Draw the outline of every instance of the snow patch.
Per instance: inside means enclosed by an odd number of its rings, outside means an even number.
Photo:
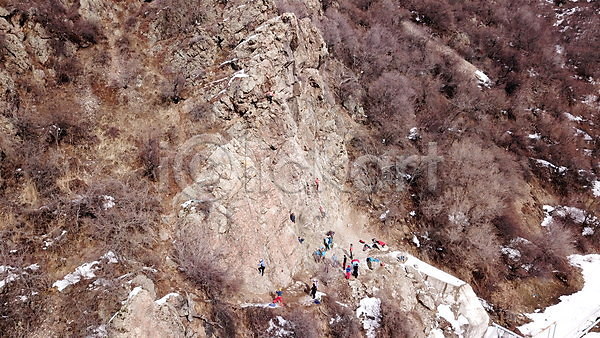
[[[594,234],[595,233],[593,228],[589,227],[584,227],[582,231],[582,236],[590,236]]]
[[[169,298],[173,297],[177,297],[181,296],[177,293],[170,293],[166,295],[158,300],[155,301],[156,304],[160,306],[165,305]]]
[[[415,235],[413,235],[412,242],[418,247],[420,247],[420,242],[417,236]]]
[[[541,134],[537,133],[533,133],[535,134],[529,134],[528,137],[530,139],[534,139],[538,140],[541,139]]]
[[[593,183],[592,188],[592,192],[595,198],[596,197],[600,197],[600,180],[597,180]]]
[[[490,79],[483,71],[479,70],[477,70],[476,72],[475,70],[475,75],[478,81],[478,83],[481,87],[482,86],[489,88],[492,84],[492,82]]]
[[[102,205],[102,208],[105,210],[112,208],[115,206],[115,198],[111,196],[105,195],[103,195],[101,196],[104,201]]]
[[[452,326],[455,332],[458,337],[463,337],[464,330],[460,327],[469,324],[468,319],[461,314],[456,319],[454,314],[448,305],[444,304],[440,304],[437,308],[438,312],[438,315],[448,321]]]
[[[107,263],[112,264],[118,263],[118,259],[116,255],[111,251],[109,251],[100,258],[103,259],[107,260]]]
[[[409,136],[408,134],[407,139],[414,141],[419,139],[420,137],[419,133],[418,132],[418,128],[416,127],[412,127],[409,131]]]
[[[388,254],[388,255],[397,259],[403,256],[407,259],[400,263],[400,265],[405,266],[409,266],[421,273],[429,276],[451,285],[458,287],[465,284],[465,282],[437,268],[422,261],[411,255],[399,251],[395,251]]]
[[[376,329],[380,327],[381,313],[380,308],[381,304],[381,300],[379,298],[371,297],[367,297],[360,300],[359,306],[356,310],[356,314],[357,318],[361,319],[363,323],[363,328],[366,332],[366,337],[370,338],[374,338],[376,335]]]
[[[533,158],[534,161],[542,166],[550,168],[555,170],[559,173],[563,173],[568,170],[568,168],[563,166],[557,166],[545,160]]]
[[[294,332],[292,331],[294,326],[292,323],[286,320],[282,316],[277,316],[269,321],[269,326],[266,331],[270,337],[287,337],[292,336]]]
[[[584,119],[580,116],[575,116],[567,112],[564,113],[568,120],[578,122],[582,122]]]
[[[508,256],[511,260],[516,261],[520,259],[521,257],[521,253],[519,250],[509,247],[502,247],[500,251],[501,251],[501,253]]]
[[[542,336],[548,333],[548,330],[554,330],[554,337],[579,337],[584,332],[586,328],[594,323],[594,320],[600,316],[600,306],[598,303],[598,296],[600,293],[600,254],[591,254],[589,255],[572,255],[568,257],[571,265],[581,268],[584,280],[584,285],[582,289],[574,294],[561,296],[559,303],[546,308],[543,312],[527,314],[525,315],[533,321],[517,328],[524,334],[534,336],[538,335]]]
[[[97,265],[100,263],[97,261],[92,261],[94,262],[85,263],[78,267],[77,267],[75,271],[66,275],[62,280],[57,281],[53,283],[53,287],[55,287],[60,291],[64,290],[68,286],[76,284],[82,279],[89,279],[95,277],[94,271],[98,269]]]

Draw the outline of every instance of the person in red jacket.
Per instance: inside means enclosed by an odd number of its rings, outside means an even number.
[[[350,265],[347,265],[345,269],[345,277],[346,279],[350,279],[352,269]]]

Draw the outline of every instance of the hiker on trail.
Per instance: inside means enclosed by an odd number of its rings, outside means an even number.
[[[258,266],[258,270],[262,277],[263,275],[264,277],[265,265],[266,267],[264,260],[262,259],[260,259]]]
[[[353,259],[353,245],[352,243],[350,244],[349,255],[350,259]]]
[[[316,191],[319,191],[319,178],[317,178],[316,177],[315,182]]]
[[[345,269],[345,277],[346,279],[350,279],[350,277],[352,269],[350,265],[347,265]]]
[[[317,250],[313,252],[313,257],[315,261],[315,262],[319,263],[321,259],[322,256],[321,249],[317,249]]]
[[[265,96],[269,102],[270,103],[272,103],[274,95],[275,94],[271,91],[268,91],[265,95]]]
[[[343,262],[342,267],[343,270],[346,265],[347,261],[347,256],[344,254]]]
[[[353,262],[353,270],[352,275],[356,278],[358,278],[358,273],[359,265],[358,263],[354,264]]]
[[[313,283],[310,292],[310,296],[311,294],[312,299],[315,299],[317,290],[318,288],[318,282],[315,278],[315,280],[313,280]]]
[[[290,215],[290,219],[294,224],[296,220],[296,217],[294,213],[291,213]]]
[[[325,250],[329,250],[331,249],[330,244],[329,238],[331,237],[326,237],[326,239],[325,237],[323,241],[325,248]]]
[[[332,236],[328,236],[327,238],[326,236],[327,246],[330,249],[334,248],[333,247],[333,238]]]

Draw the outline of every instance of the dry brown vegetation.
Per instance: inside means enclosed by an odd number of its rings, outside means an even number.
[[[401,173],[411,174],[410,178],[402,181],[404,189],[397,189],[399,176],[375,162],[363,167],[359,181],[353,175],[350,179],[360,193],[354,199],[368,209],[391,210],[381,228],[391,235],[394,228],[405,230],[408,210],[417,211],[410,230],[421,235],[422,248],[433,261],[451,268],[464,279],[474,284],[478,294],[488,297],[506,280],[551,279],[566,281],[567,289],[577,284],[573,269],[566,262],[565,255],[573,252],[573,245],[587,253],[597,235],[580,237],[582,225],[566,222],[543,229],[531,229],[529,224],[537,222],[536,216],[514,208],[517,201],[532,199],[532,189],[541,187],[547,195],[559,196],[565,205],[591,200],[589,186],[599,172],[594,159],[598,157],[597,117],[592,104],[583,104],[582,99],[596,91],[589,77],[598,78],[599,59],[590,57],[600,46],[592,25],[597,24],[597,18],[591,18],[594,6],[582,5],[585,9],[558,28],[553,27],[557,14],[577,5],[514,1],[491,4],[487,2],[359,0],[339,2],[321,1],[322,17],[299,2],[279,0],[280,12],[291,11],[302,17],[310,17],[321,29],[334,58],[343,62],[347,69],[327,68],[334,84],[338,100],[348,107],[351,100],[359,100],[367,118],[357,119],[370,129],[371,135],[357,135],[349,145],[353,159],[370,154],[382,159],[389,154],[426,153],[428,142],[435,141],[442,160],[436,168],[437,187],[432,190],[425,172],[402,167]],[[522,258],[518,263],[511,261],[499,251],[517,237],[527,238],[531,244],[520,246]],[[494,81],[489,88],[477,84],[474,69],[481,69]],[[574,124],[564,116],[565,111],[591,122]],[[419,131],[419,138],[407,139],[408,131],[415,126]],[[583,128],[593,139],[586,141],[573,128]],[[588,202],[578,203],[593,214],[596,209]],[[535,159],[547,160],[557,167],[541,166]],[[409,242],[412,236],[398,233]],[[556,45],[565,49],[558,54]],[[528,136],[538,133],[539,139]]]

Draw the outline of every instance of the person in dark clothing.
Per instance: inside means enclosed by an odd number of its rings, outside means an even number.
[[[352,261],[353,257],[353,245],[351,242],[349,252],[349,256]]]
[[[347,257],[345,254],[343,260],[342,268],[343,270],[346,266],[347,261]]]
[[[298,235],[298,240],[301,245],[304,241],[304,238],[303,238],[299,236]]]
[[[353,270],[352,275],[356,278],[358,278],[358,268],[359,268],[358,264],[354,265],[353,266]]]
[[[313,300],[314,298],[315,300],[317,289],[317,287],[315,283],[313,282],[310,292],[310,294]]]
[[[258,270],[262,277],[263,275],[264,277],[265,265],[264,260],[262,259],[260,259],[259,264]]]
[[[290,215],[290,219],[294,224],[296,220],[296,217],[294,213],[291,213]]]

